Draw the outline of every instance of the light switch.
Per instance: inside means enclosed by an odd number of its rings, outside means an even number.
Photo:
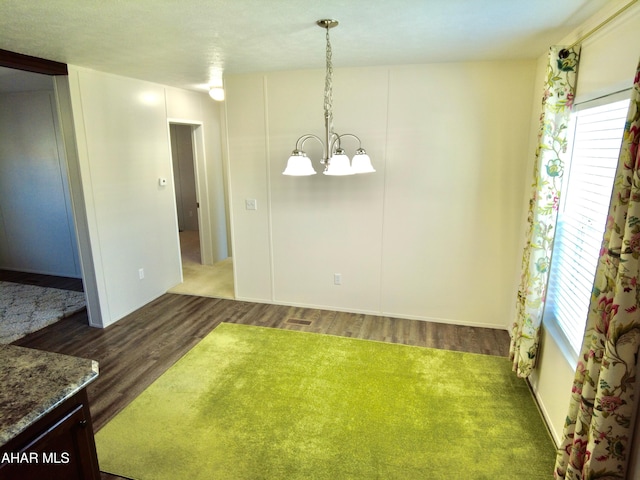
[[[257,210],[257,200],[255,199],[245,199],[245,206],[246,210]]]

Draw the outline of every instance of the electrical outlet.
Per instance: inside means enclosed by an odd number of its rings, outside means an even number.
[[[257,210],[257,200],[255,199],[245,199],[245,206],[246,210]]]
[[[140,281],[141,280],[145,278],[144,268],[139,268],[138,272],[139,276]]]
[[[339,273],[334,273],[334,285],[342,285],[342,275]]]

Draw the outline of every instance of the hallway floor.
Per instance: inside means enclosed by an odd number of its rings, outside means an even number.
[[[168,290],[168,293],[191,295],[230,299],[234,299],[233,261],[231,257],[212,265],[201,265],[200,259],[199,233],[195,231],[185,231],[180,232],[180,240],[182,256],[183,279],[182,283]]]

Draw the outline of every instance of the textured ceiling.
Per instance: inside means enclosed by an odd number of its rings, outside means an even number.
[[[331,31],[335,67],[384,65],[479,60],[532,59],[542,55],[550,44],[559,40],[612,0],[241,0],[0,0],[0,48],[89,68],[191,89],[205,88],[222,70],[226,73],[322,68],[324,64],[324,31],[314,24],[318,18],[336,18],[341,24]]]

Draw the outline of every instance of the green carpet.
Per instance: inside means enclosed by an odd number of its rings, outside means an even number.
[[[249,479],[327,479],[431,479],[551,479],[555,455],[554,446],[526,384],[512,373],[509,360],[504,358],[233,324],[221,324],[95,435],[101,470],[134,479]]]

